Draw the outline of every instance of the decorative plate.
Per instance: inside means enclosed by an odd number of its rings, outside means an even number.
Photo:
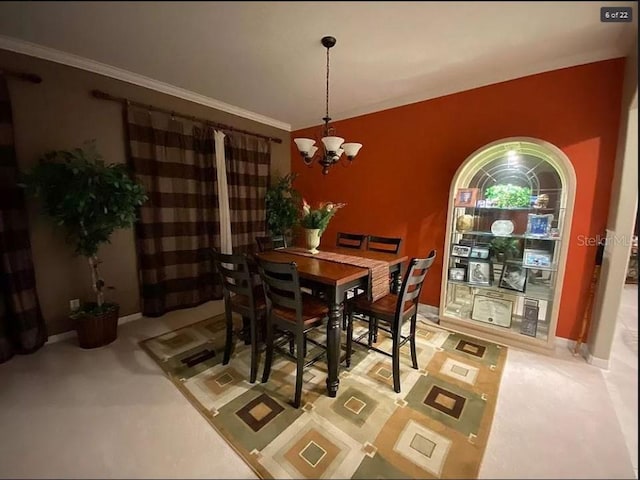
[[[497,220],[492,223],[491,227],[491,231],[493,235],[500,236],[506,236],[511,234],[514,230],[514,225],[512,221],[508,220]]]

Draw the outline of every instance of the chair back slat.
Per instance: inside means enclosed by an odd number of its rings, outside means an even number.
[[[259,251],[261,252],[273,250],[277,248],[282,248],[286,247],[286,238],[283,236],[256,236],[255,238]]]
[[[400,250],[402,243],[402,238],[384,237],[372,235],[367,236],[367,250],[388,253],[398,254]]]
[[[403,280],[402,286],[399,294],[395,318],[396,328],[400,328],[403,320],[403,313],[409,309],[411,316],[415,313],[414,309],[417,309],[419,298],[426,276],[436,257],[436,253],[433,249],[425,259],[414,258],[410,261],[408,270]]]
[[[268,261],[258,258],[258,268],[263,285],[267,306],[267,315],[272,315],[273,308],[278,307],[290,310],[295,314],[296,322],[302,325],[302,294],[296,262],[282,263]]]
[[[242,254],[224,254],[219,252],[214,249],[212,253],[213,258],[216,269],[222,284],[225,302],[228,306],[231,293],[244,296],[248,298],[250,308],[255,310],[255,306],[254,289],[255,285],[246,255]]]
[[[366,236],[362,234],[357,234],[341,232],[338,232],[336,242],[336,246],[340,247],[357,249],[361,249],[365,242]]]

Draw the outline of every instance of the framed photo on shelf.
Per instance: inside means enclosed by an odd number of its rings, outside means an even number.
[[[535,337],[537,332],[538,314],[539,311],[538,300],[526,298],[524,300],[524,316],[522,321],[520,330],[522,334],[530,336]]]
[[[499,287],[520,292],[525,292],[528,271],[522,264],[513,262],[508,262],[504,264],[499,283]]]
[[[493,268],[491,262],[486,260],[469,260],[468,265],[468,281],[470,284],[481,285],[491,285],[493,278]]]
[[[528,272],[527,283],[530,285],[534,285],[549,286],[551,281],[551,277],[553,272],[550,270],[545,270],[530,268]]]
[[[511,325],[513,306],[513,301],[491,296],[479,295],[475,295],[473,301],[473,306],[471,316],[473,320],[494,324],[503,327],[509,328]]]
[[[459,188],[456,193],[454,204],[455,207],[476,207],[476,205],[479,189],[475,188]]]
[[[464,281],[465,279],[466,273],[466,269],[462,267],[452,267],[450,268],[449,269],[449,279],[455,281]]]
[[[523,266],[529,267],[533,267],[550,268],[552,264],[552,256],[551,252],[542,250],[530,249],[523,249]]]
[[[488,247],[480,246],[474,246],[471,250],[471,252],[469,256],[470,258],[483,259],[488,259],[490,251]]]
[[[548,237],[550,233],[551,227],[553,220],[553,214],[545,214],[541,215],[535,214],[529,214],[528,218],[526,234],[532,236],[544,237]]]
[[[453,246],[452,244],[452,251],[451,255],[455,257],[459,257],[468,258],[472,249],[470,246],[458,244],[454,244]]]

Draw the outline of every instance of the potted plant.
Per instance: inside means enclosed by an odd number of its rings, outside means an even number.
[[[324,202],[319,204],[318,208],[314,209],[303,199],[302,217],[300,222],[305,231],[305,239],[308,250],[313,254],[318,253],[317,247],[319,246],[322,233],[325,231],[331,219],[336,213],[338,209],[342,208],[346,204],[340,203]]]
[[[508,259],[518,258],[520,255],[519,243],[517,239],[505,237],[496,237],[489,243],[496,257],[497,262],[504,263]]]
[[[70,315],[75,322],[80,346],[84,348],[94,348],[108,344],[117,339],[118,304],[104,302],[105,283],[100,274],[98,252],[100,246],[110,241],[111,234],[117,229],[131,227],[136,219],[136,209],[147,199],[143,188],[130,177],[124,164],[105,164],[92,143],[81,149],[52,151],[45,154],[37,166],[23,176],[23,185],[30,194],[40,199],[43,213],[65,231],[67,242],[75,248],[75,254],[86,257],[90,268],[93,289],[96,296],[96,302],[86,302]]]
[[[484,195],[485,199],[490,201],[492,206],[500,208],[511,208],[528,207],[530,203],[531,189],[527,187],[522,187],[510,184],[498,184],[487,188]]]
[[[272,236],[282,236],[285,240],[285,244],[288,244],[287,237],[291,237],[291,229],[298,223],[299,214],[300,194],[293,186],[293,182],[297,176],[294,172],[280,178],[275,184],[267,189],[266,198],[266,221],[269,232]]]

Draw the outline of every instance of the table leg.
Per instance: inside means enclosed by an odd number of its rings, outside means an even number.
[[[329,315],[327,325],[327,357],[328,375],[326,379],[328,395],[331,397],[336,397],[339,383],[338,374],[340,358],[340,344],[341,324],[343,309],[343,303],[335,300],[329,305]]]

